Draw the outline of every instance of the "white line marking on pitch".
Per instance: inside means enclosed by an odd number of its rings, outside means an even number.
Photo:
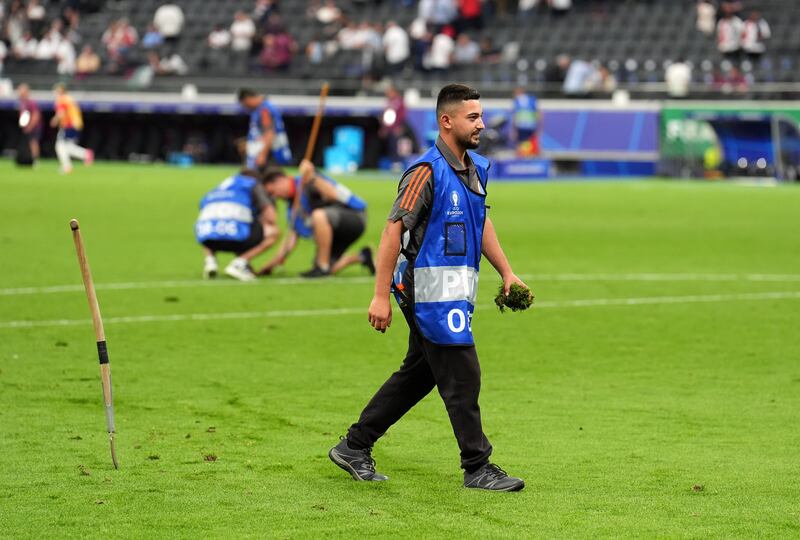
[[[534,309],[610,306],[633,306],[666,304],[705,303],[733,301],[757,301],[791,299],[800,299],[800,291],[773,292],[673,296],[585,299],[540,302],[534,305]],[[359,308],[336,308],[326,309],[214,313],[207,313],[113,317],[105,318],[104,322],[109,324],[223,320],[233,320],[267,318],[328,316],[361,314],[366,316],[366,307]],[[86,325],[91,324],[91,319],[58,319],[54,320],[28,321],[23,320],[11,321],[0,321],[0,329]],[[490,305],[481,305],[481,309],[489,309]]]
[[[709,274],[687,273],[649,273],[597,274],[561,273],[559,274],[520,274],[521,278],[536,281],[575,281],[668,282],[694,281],[703,282],[728,282],[737,281],[760,282],[800,282],[800,274]],[[253,284],[247,284],[232,280],[223,279],[218,281],[198,280],[177,280],[142,282],[129,282],[96,284],[96,290],[118,290],[165,289],[199,287],[258,286]],[[373,283],[374,277],[342,277],[334,279],[322,279],[312,280],[301,278],[279,278],[265,279],[262,283],[277,285],[306,285],[335,283],[362,284]],[[0,296],[8,296],[83,292],[83,286],[78,284],[35,287],[0,288]]]

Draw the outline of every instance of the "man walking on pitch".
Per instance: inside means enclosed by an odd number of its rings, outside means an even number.
[[[231,252],[237,255],[225,269],[225,274],[242,281],[254,281],[256,277],[250,268],[250,261],[274,244],[278,239],[279,231],[275,224],[276,217],[274,204],[265,191],[256,172],[245,168],[238,174],[228,178],[204,196],[200,203],[200,214],[194,226],[197,240],[202,246],[205,257],[203,274],[205,278],[215,278],[218,273],[217,252]]]
[[[296,246],[298,236],[313,239],[317,246],[313,267],[300,275],[309,278],[323,277],[334,274],[353,264],[361,264],[374,274],[374,267],[371,248],[365,247],[357,254],[344,255],[346,251],[362,236],[366,228],[366,202],[353,193],[349,188],[329,177],[316,171],[314,165],[307,159],[300,163],[300,174],[293,179],[280,169],[267,170],[264,177],[265,188],[271,197],[285,200],[287,205],[287,218],[290,230],[276,256],[261,269],[260,274],[267,275],[276,267],[283,264]],[[299,197],[299,208],[295,216],[294,200]]]
[[[502,277],[506,294],[513,283],[525,285],[513,272],[496,236],[492,222],[486,215],[485,199],[489,162],[480,155],[467,151],[477,147],[484,126],[479,92],[466,86],[454,84],[445,87],[439,92],[436,111],[439,127],[439,137],[434,146],[406,171],[400,183],[398,194],[382,236],[377,258],[375,292],[369,308],[369,322],[378,331],[385,332],[393,322],[389,296],[392,289],[410,328],[409,345],[403,365],[381,387],[343,438],[329,453],[329,457],[356,480],[382,481],[388,478],[377,472],[371,454],[372,445],[400,418],[435,387],[443,399],[460,449],[465,487],[499,491],[517,491],[525,487],[522,479],[510,477],[500,468],[489,461],[492,447],[483,432],[479,405],[480,369],[472,334],[471,324],[477,290],[479,262],[482,253]]]
[[[292,157],[287,135],[281,115],[275,107],[268,101],[264,95],[257,94],[254,90],[244,88],[239,91],[238,96],[239,103],[249,112],[249,126],[246,147],[246,167],[262,172],[269,165],[287,165],[291,163]]]
[[[32,164],[38,160],[40,155],[40,141],[42,133],[42,116],[37,104],[30,97],[30,90],[28,84],[20,84],[17,89],[19,100],[19,125],[22,131],[24,138],[29,150]]]
[[[94,152],[90,149],[78,145],[83,127],[83,117],[79,106],[67,92],[64,84],[58,84],[54,86],[55,100],[55,114],[51,121],[51,126],[59,128],[55,145],[55,150],[61,166],[62,173],[67,174],[72,173],[71,157],[82,160],[86,166],[91,165],[94,160]]]

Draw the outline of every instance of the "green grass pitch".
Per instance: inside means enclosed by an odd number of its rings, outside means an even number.
[[[115,537],[402,538],[800,537],[800,339],[800,190],[793,187],[759,188],[736,185],[659,181],[615,182],[495,183],[490,186],[491,215],[514,268],[536,292],[536,305],[529,312],[500,314],[491,304],[499,279],[486,263],[474,325],[483,374],[481,402],[486,432],[495,447],[494,461],[528,483],[518,494],[479,493],[462,489],[456,444],[441,400],[434,392],[388,432],[373,451],[380,470],[392,478],[383,485],[356,483],[329,462],[326,453],[403,356],[408,333],[395,307],[395,325],[383,336],[368,327],[366,312],[373,285],[363,269],[351,268],[340,278],[305,283],[292,278],[309,266],[312,246],[304,245],[278,275],[250,284],[200,281],[202,257],[191,232],[200,196],[233,170],[219,167],[178,168],[100,164],[60,177],[52,161],[26,172],[3,160],[0,173],[0,536],[15,538]],[[72,216],[80,220],[106,326],[114,384],[120,470],[111,469],[92,328],[68,224]],[[344,180],[371,204],[366,242],[376,243],[395,190],[396,178],[361,176]]]

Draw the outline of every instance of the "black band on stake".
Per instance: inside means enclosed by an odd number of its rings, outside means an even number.
[[[99,361],[100,365],[109,363],[106,341],[98,341],[97,346]]]

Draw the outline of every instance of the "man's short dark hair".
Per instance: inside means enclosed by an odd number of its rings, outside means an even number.
[[[436,113],[438,118],[444,113],[444,109],[451,105],[470,100],[479,100],[481,96],[477,90],[468,86],[460,84],[451,84],[442,88],[439,93],[437,98]]]
[[[274,182],[277,178],[283,176],[287,176],[284,170],[280,168],[276,167],[270,167],[261,175],[261,180],[264,185]]]
[[[241,88],[238,92],[238,101],[240,102],[247,98],[254,97],[258,95],[256,91],[250,88]]]
[[[255,179],[259,179],[261,178],[261,174],[256,170],[252,168],[245,167],[240,170],[239,173],[240,176],[244,176]]]

